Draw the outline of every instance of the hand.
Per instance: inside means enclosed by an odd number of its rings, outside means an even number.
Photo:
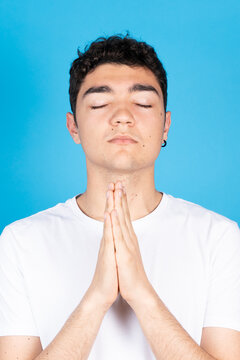
[[[103,236],[100,245],[96,267],[93,279],[87,293],[91,293],[97,294],[100,299],[101,305],[102,303],[107,310],[117,298],[119,291],[117,270],[115,252],[112,230],[110,214],[114,206],[113,192],[110,190],[108,190],[109,197],[106,200],[105,210],[104,214],[106,214],[106,219],[104,219],[104,223]]]
[[[118,273],[119,288],[121,295],[130,305],[135,299],[137,300],[141,296],[150,292],[154,293],[153,287],[149,281],[145,272],[138,242],[137,237],[134,231],[131,220],[127,200],[127,194],[122,191],[120,186],[121,182],[117,182],[114,192],[114,200],[115,208],[111,212],[111,219],[113,231],[113,236],[116,249],[116,258]],[[122,195],[121,197],[119,194],[119,190]]]

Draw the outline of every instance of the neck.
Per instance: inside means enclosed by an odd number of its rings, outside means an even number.
[[[77,198],[78,207],[88,216],[99,221],[104,221],[104,213],[106,202],[106,194],[109,182],[115,183],[120,180],[125,188],[127,194],[127,198],[130,215],[132,221],[136,220],[145,216],[152,212],[159,204],[162,198],[162,193],[157,191],[155,188],[154,177],[154,168],[146,168],[131,173],[117,172],[112,172],[104,171],[101,169],[92,168],[91,172],[88,166],[87,173],[87,190],[82,195]]]

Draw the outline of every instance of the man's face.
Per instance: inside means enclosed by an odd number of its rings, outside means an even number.
[[[85,77],[77,97],[76,110],[76,119],[78,127],[75,126],[72,113],[67,113],[67,126],[71,135],[76,143],[81,143],[86,156],[86,161],[91,163],[91,165],[107,169],[113,172],[129,172],[152,166],[159,154],[163,140],[163,134],[166,141],[171,121],[170,116],[170,112],[166,112],[165,132],[164,129],[164,119],[165,113],[164,108],[162,91],[154,74],[148,69],[141,67],[131,67],[126,65],[112,64],[101,64]],[[128,135],[137,141],[134,143],[122,144],[109,142],[115,135]],[[87,90],[94,87],[90,91],[86,94]]]

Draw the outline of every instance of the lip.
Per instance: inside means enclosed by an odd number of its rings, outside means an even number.
[[[114,138],[116,139],[113,139],[109,141],[110,143],[121,144],[131,144],[136,143],[136,141],[130,138],[126,139],[118,138]]]
[[[137,143],[137,141],[132,138],[132,137],[124,135],[123,136],[117,135],[116,136],[112,138],[109,142],[114,143],[120,144]]]

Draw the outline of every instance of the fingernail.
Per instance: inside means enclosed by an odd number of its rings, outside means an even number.
[[[122,196],[122,191],[120,190],[119,189],[118,193],[121,198]]]
[[[108,192],[107,190],[106,196],[108,199],[110,194],[109,193],[109,190]]]

